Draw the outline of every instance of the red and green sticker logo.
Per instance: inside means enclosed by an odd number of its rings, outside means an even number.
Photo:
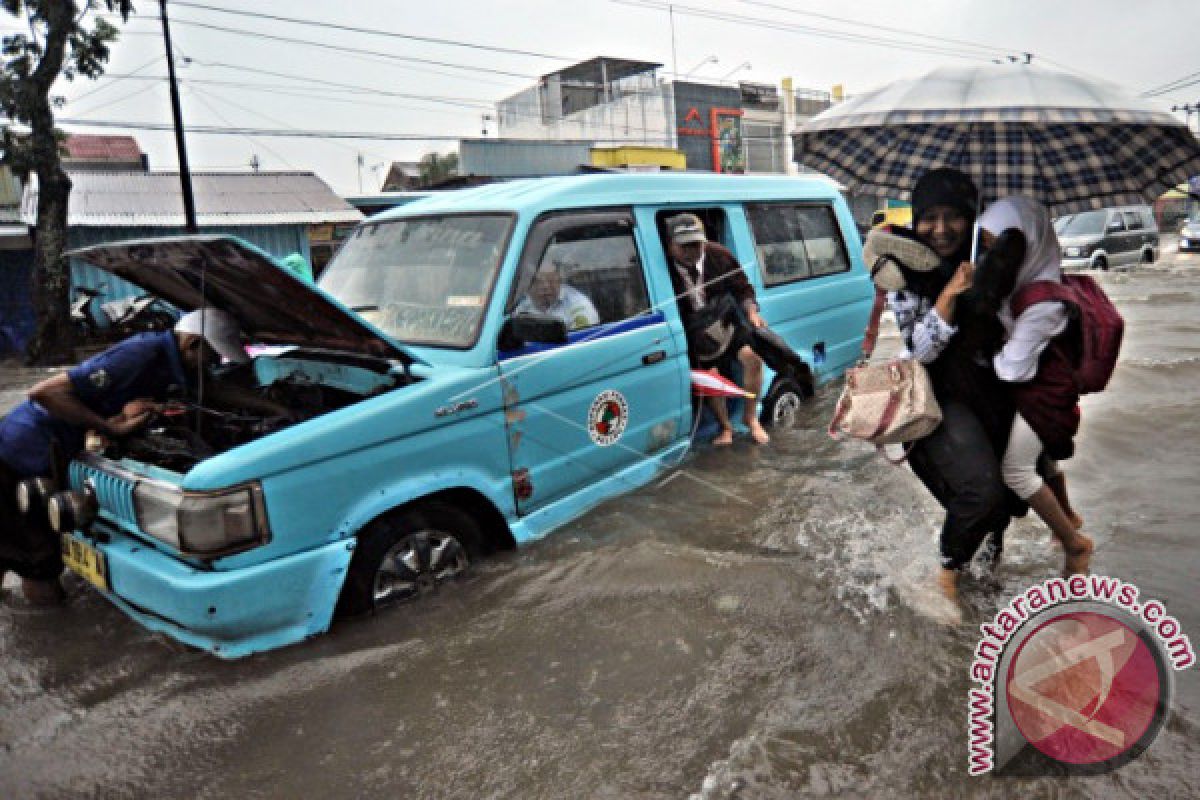
[[[592,440],[596,445],[604,447],[616,443],[624,432],[628,419],[628,405],[623,395],[614,390],[606,390],[597,395],[590,407],[588,417],[588,431]]]

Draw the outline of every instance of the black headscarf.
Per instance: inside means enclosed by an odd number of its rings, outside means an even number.
[[[974,223],[977,213],[978,191],[972,179],[962,171],[948,166],[926,171],[917,182],[912,191],[913,229],[925,213],[934,206],[944,205],[957,209],[965,216],[969,230],[973,230]],[[938,269],[926,273],[924,278],[910,284],[910,288],[924,296],[936,298],[954,273],[960,263],[970,258],[971,235],[966,235],[958,251],[943,260]]]

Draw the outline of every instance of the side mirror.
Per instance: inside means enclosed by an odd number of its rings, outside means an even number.
[[[549,344],[565,344],[568,340],[568,333],[566,323],[558,317],[545,314],[531,313],[512,316],[506,319],[499,334],[498,345],[501,350],[515,350],[530,342]]]

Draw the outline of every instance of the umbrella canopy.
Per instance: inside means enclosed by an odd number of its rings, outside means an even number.
[[[691,382],[693,395],[700,396],[744,398],[754,398],[754,394],[746,391],[721,375],[715,370],[702,370],[692,369],[691,374]]]
[[[906,199],[917,179],[928,169],[944,166],[957,167],[975,178],[985,202],[1015,193],[1034,197],[1060,213],[1145,202],[1200,172],[1200,143],[1183,122],[1153,102],[1135,97],[1117,85],[1025,64],[942,67],[916,78],[900,80],[837,105],[804,124],[794,135],[796,161],[844,183],[852,192]]]

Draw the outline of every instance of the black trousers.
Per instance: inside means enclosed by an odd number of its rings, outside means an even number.
[[[965,404],[952,401],[942,404],[943,422],[932,434],[916,442],[909,453],[908,461],[915,473],[947,512],[940,536],[941,566],[957,570],[969,562],[989,532],[994,533],[993,544],[998,550],[1002,545],[1002,535],[1011,518],[999,461],[992,442],[976,415]]]
[[[63,571],[60,537],[50,529],[43,509],[35,509],[28,515],[21,515],[16,508],[15,487],[22,477],[0,460],[0,572],[11,571],[25,578],[36,580],[50,580],[55,578]]]

